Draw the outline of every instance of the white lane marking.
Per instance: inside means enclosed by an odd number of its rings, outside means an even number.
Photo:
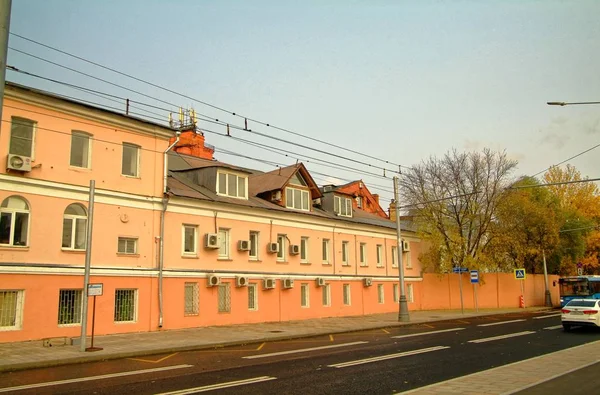
[[[483,327],[499,325],[511,323],[526,321],[526,319],[518,319],[516,320],[506,321],[490,323],[486,324],[481,324],[477,326],[482,327]]]
[[[547,330],[553,330],[562,328],[562,325],[555,325],[557,326],[552,326],[544,328],[542,329]]]
[[[498,340],[509,338],[537,333],[534,331],[524,331],[522,332],[514,333],[510,334],[492,337],[473,340],[467,341],[470,343],[480,343]]]
[[[434,331],[419,333],[405,335],[393,336],[390,338],[405,338],[418,336],[425,335],[440,333],[446,332],[457,331],[467,329],[465,328],[451,328],[453,329],[449,329]]]
[[[557,314],[551,314],[543,316],[533,317],[533,319],[542,319],[546,318],[553,317],[561,316],[563,314],[559,313],[555,313]]]
[[[116,373],[94,376],[48,382],[33,384],[17,386],[16,387],[0,388],[0,392],[6,392],[37,388],[52,386],[96,380],[134,375],[152,373],[162,371],[192,367],[193,365],[186,365],[178,365],[140,370]]]
[[[356,342],[346,343],[326,346],[316,347],[286,351],[263,354],[254,355],[242,357],[242,358],[247,359],[265,358],[267,357],[283,355],[298,353],[335,348],[344,347],[368,343],[368,341],[358,341]]]
[[[450,348],[449,346],[438,346],[422,349],[399,353],[392,354],[358,360],[345,362],[336,364],[328,365],[328,367],[343,368],[363,364],[377,362],[397,358],[414,355],[435,351]]]
[[[158,395],[184,395],[196,393],[200,392],[204,392],[227,388],[245,385],[258,383],[267,381],[276,380],[276,377],[262,376],[258,377],[244,380],[234,381],[204,386],[168,392],[157,394]]]

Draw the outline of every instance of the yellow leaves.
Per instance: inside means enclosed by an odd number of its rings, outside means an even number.
[[[570,184],[552,185],[547,187],[558,199],[561,208],[575,211],[588,218],[600,218],[600,199],[598,187],[592,182],[579,182]],[[557,183],[583,180],[579,171],[574,166],[568,165],[564,169],[556,166],[550,168],[544,176],[545,183]]]

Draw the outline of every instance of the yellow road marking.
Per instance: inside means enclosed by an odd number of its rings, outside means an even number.
[[[334,340],[334,338],[332,334],[330,334],[329,337],[331,342],[335,341]]]
[[[470,322],[462,320],[456,320],[457,322],[466,324],[470,324]]]
[[[389,334],[390,334],[390,332],[383,328],[381,329],[384,333]]]
[[[436,328],[434,326],[427,324],[421,324],[424,326],[430,328]]]
[[[266,342],[264,342],[255,350],[258,351],[259,351],[265,346]]]
[[[128,358],[131,360],[143,362],[152,363],[159,363],[179,353],[176,353],[178,352],[174,353],[159,359],[154,361],[155,360],[151,360],[132,358]]]

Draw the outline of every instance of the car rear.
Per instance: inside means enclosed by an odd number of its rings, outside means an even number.
[[[593,299],[573,299],[564,306],[561,311],[561,319],[564,330],[569,331],[574,326],[591,326],[600,327],[600,301]]]

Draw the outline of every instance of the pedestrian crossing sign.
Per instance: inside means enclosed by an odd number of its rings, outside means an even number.
[[[515,279],[520,280],[524,280],[526,277],[526,273],[524,268],[519,268],[521,269],[514,269],[514,271]]]

